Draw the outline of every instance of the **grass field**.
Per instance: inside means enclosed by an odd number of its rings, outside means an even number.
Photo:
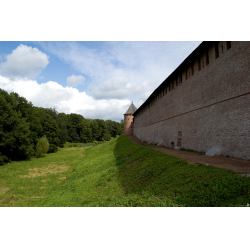
[[[123,135],[106,143],[99,145],[81,145],[77,147],[71,147],[67,144],[68,148],[64,148],[53,154],[49,154],[42,158],[34,158],[28,161],[14,162],[0,167],[0,206],[93,206],[214,206],[238,206],[250,203],[250,178],[241,176],[234,172],[200,164],[192,165],[183,160],[132,143]]]

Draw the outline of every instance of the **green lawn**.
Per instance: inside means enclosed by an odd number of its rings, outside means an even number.
[[[250,204],[250,177],[242,177],[234,172],[200,164],[192,165],[181,159],[131,143],[125,136],[121,136],[106,143],[89,148],[83,147],[72,147],[61,149],[56,153],[47,155],[43,158],[34,158],[29,161],[16,162],[0,167],[0,206],[119,206],[236,206]],[[34,199],[28,197],[44,197]]]

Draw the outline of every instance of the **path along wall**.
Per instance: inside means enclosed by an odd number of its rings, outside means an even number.
[[[142,109],[136,111],[134,119],[134,135],[141,140],[149,142],[153,144],[160,143],[168,147],[178,146],[182,148],[190,149],[204,152],[214,146],[221,146],[223,155],[246,159],[250,159],[250,42],[231,42],[231,48],[226,50],[226,42],[219,42],[217,52],[214,44],[209,44],[207,55],[209,59],[209,64],[203,63],[206,59],[206,53],[200,53],[199,57],[183,66],[181,71],[175,74],[181,74],[181,82],[177,87],[175,81],[164,81],[160,91],[156,92],[154,98]],[[215,53],[219,53],[219,57],[215,58]],[[193,75],[189,71],[193,69]]]

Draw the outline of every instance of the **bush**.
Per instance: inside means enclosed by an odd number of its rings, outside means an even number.
[[[50,143],[49,142],[49,146],[48,153],[54,153],[58,151],[58,146],[54,144]]]
[[[47,152],[49,148],[49,143],[46,137],[46,135],[43,136],[43,137],[39,139],[36,147],[36,157],[38,158],[44,156],[45,156],[45,155]]]
[[[1,151],[0,154],[0,165],[3,165],[9,162],[11,161],[5,156],[1,154]]]

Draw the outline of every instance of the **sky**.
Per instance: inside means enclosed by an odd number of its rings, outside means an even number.
[[[59,112],[80,114],[87,118],[120,121],[132,101],[137,108],[145,101],[148,97],[180,64],[202,41],[186,42],[166,42],[162,41],[158,42],[149,41],[137,42],[117,42],[119,41],[105,42],[98,41],[78,42],[71,41],[61,42],[46,41],[41,42],[13,41],[14,42],[2,41],[0,44],[0,88],[10,92],[14,91],[28,100],[32,102],[34,106],[48,108],[54,108]]]

